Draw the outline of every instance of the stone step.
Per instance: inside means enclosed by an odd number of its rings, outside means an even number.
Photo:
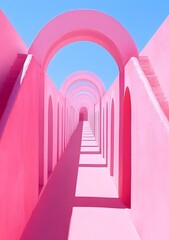
[[[159,103],[159,104],[163,110],[166,116],[169,118],[169,104],[164,94],[160,84],[158,80],[158,77],[156,76],[154,71],[149,60],[148,56],[140,56],[139,58],[139,62],[142,69],[145,75],[146,76],[149,83],[156,98]]]
[[[26,59],[27,55],[23,54],[18,54],[16,59],[12,66],[11,67],[10,71],[8,75],[8,76],[5,81],[0,83],[0,94],[1,98],[0,105],[0,119],[4,111],[10,95],[17,79],[20,72]]]

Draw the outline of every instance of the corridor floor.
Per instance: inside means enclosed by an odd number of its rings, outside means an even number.
[[[108,170],[106,166],[106,162],[98,152],[98,147],[94,137],[90,129],[88,122],[84,122],[84,124],[81,123],[72,137],[67,149],[58,163],[45,188],[25,230],[21,238],[23,240],[109,240],[139,240],[139,238],[130,219],[130,210],[123,205],[118,198],[114,182],[113,177],[110,177]]]

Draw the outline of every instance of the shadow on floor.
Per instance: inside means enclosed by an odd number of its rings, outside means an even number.
[[[100,154],[102,152],[98,151],[81,151],[80,154]]]
[[[114,208],[125,208],[118,199],[107,198],[85,197],[75,197],[76,188],[81,146],[82,130],[82,121],[77,128],[71,139],[69,144],[61,158],[50,177],[48,182],[31,217],[24,231],[20,240],[66,240],[68,239],[71,216],[72,216],[73,207],[80,206],[86,207],[87,206],[95,207]]]
[[[95,167],[99,168],[97,167],[102,168],[107,167],[107,165],[105,164],[79,164],[79,167],[92,167],[97,168]]]
[[[93,207],[110,208],[126,208],[119,199],[120,198],[112,198],[96,197],[75,197],[74,204],[75,207]]]

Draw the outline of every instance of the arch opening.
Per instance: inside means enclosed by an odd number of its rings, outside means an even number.
[[[105,149],[105,110],[103,106],[102,117],[102,153],[103,159],[105,157],[104,153]]]
[[[123,157],[120,163],[119,170],[120,183],[119,184],[119,193],[120,197],[125,205],[128,207],[132,206],[131,205],[131,100],[129,88],[127,88],[125,92],[124,104],[123,113]]]
[[[88,121],[88,111],[86,107],[82,107],[79,112],[79,121]]]
[[[52,99],[50,95],[48,105],[48,178],[52,172],[53,168],[53,110]]]
[[[136,46],[132,38],[126,29],[117,21],[112,17],[103,13],[93,10],[74,10],[62,14],[49,21],[45,26],[39,33],[32,44],[28,52],[33,55],[44,70],[45,71],[50,61],[57,51],[62,48],[66,45],[73,42],[80,41],[88,41],[96,43],[105,48],[113,57],[117,63],[119,69],[122,71],[125,65],[132,56],[138,57],[138,51]]]
[[[60,118],[59,120],[60,116],[60,110],[59,103],[58,101],[57,110],[57,161],[59,161],[60,155],[60,148],[59,150],[60,146],[60,129],[59,131],[60,127]]]
[[[85,86],[83,85],[88,86],[96,90],[97,90],[96,86],[91,82],[86,79],[87,80],[78,79],[77,81],[71,84],[67,90],[66,95],[70,94],[70,92],[74,90],[76,87],[81,86]]]
[[[62,152],[60,153],[63,153],[64,149],[64,141],[65,133],[65,129],[64,122],[65,124],[64,113],[64,108],[62,105],[62,124],[61,122],[62,126],[62,134],[61,138],[62,146],[61,145]]]
[[[71,91],[70,94],[67,95],[67,98],[68,100],[74,97],[74,95],[75,97],[77,93],[82,93],[86,92],[90,94],[93,98],[95,101],[96,104],[100,99],[100,96],[97,90],[95,90],[89,86],[81,85],[83,86],[78,86],[74,88],[75,89]]]
[[[106,104],[106,156],[105,154],[106,159],[106,163],[108,163],[108,154],[109,148],[108,150],[109,146],[109,130],[108,132],[109,126],[108,127],[109,122],[108,119],[109,121],[108,116],[109,118],[108,114],[109,116],[108,111],[108,101]]]
[[[92,72],[101,78],[106,88],[109,89],[112,84],[112,81],[115,80],[118,75],[119,71],[118,67],[116,62],[110,53],[106,49],[99,45],[93,42],[85,41],[80,41],[78,42],[74,42],[65,46],[61,49],[54,55],[49,64],[47,68],[47,73],[55,83],[58,89],[60,89],[62,83],[66,78],[66,77],[74,72],[84,69],[88,71]],[[80,84],[85,84],[90,84],[81,78]],[[55,73],[57,67],[57,76]],[[64,72],[62,67],[59,66],[64,66]],[[97,63],[96,60],[96,55],[97,57]],[[91,86],[94,87],[96,86]]]

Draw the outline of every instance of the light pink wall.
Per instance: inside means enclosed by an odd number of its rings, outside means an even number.
[[[109,117],[108,124],[108,145],[108,153],[107,162],[109,170],[110,173],[110,152],[112,147],[111,146],[111,120],[112,122],[111,115],[111,106],[112,98],[114,101],[114,171],[113,175],[115,180],[115,183],[118,190],[118,186],[119,168],[119,130],[120,126],[119,117],[119,77],[117,77],[110,88],[106,93],[102,100],[102,108],[103,106],[106,110],[106,104],[108,101],[108,119]],[[104,150],[106,153],[106,139],[104,139],[105,145]],[[103,135],[103,127],[102,129],[102,137]],[[106,125],[105,127],[105,132],[106,130]]]
[[[169,95],[168,86],[169,78],[168,69],[168,65],[169,57],[168,59],[169,53],[169,46],[168,42],[169,36],[169,15],[164,22],[157,31],[142,51],[140,55],[143,55],[148,56],[153,68],[156,75],[157,76],[161,86],[162,90],[164,93],[168,101],[169,101]]]
[[[5,80],[10,69],[10,68],[15,60],[18,53],[23,53],[27,54],[27,48],[26,46],[15,30],[2,11],[0,9],[0,74],[0,82],[6,81]]]
[[[129,89],[131,96],[131,127],[131,149],[132,153],[131,160],[132,171],[131,194],[131,212],[136,227],[140,235],[142,240],[157,239],[169,239],[169,233],[167,225],[169,214],[167,210],[169,200],[168,179],[169,166],[168,161],[169,152],[168,148],[169,136],[169,128],[168,123],[153,93],[145,76],[136,59],[130,61],[126,67],[125,76],[125,88],[129,87]],[[148,55],[155,72],[159,78],[160,83],[166,96],[169,97],[168,90],[168,70],[167,63],[169,60],[169,49],[167,40],[169,37],[169,18],[167,18],[156,34],[141,53],[141,55]],[[102,108],[106,109],[106,103],[108,100],[109,106],[109,122],[108,129],[110,130],[111,117],[110,110],[111,99],[114,99],[115,124],[114,129],[114,174],[117,190],[119,186],[119,133],[119,83],[117,79],[113,84],[102,100]],[[110,168],[110,147],[111,139],[110,132],[109,130],[108,139],[108,146],[110,146],[108,150],[108,168]],[[106,135],[102,141],[102,147],[104,141],[104,156],[106,156]],[[106,129],[106,125],[104,121],[104,136]],[[103,125],[102,127],[102,138],[103,136]]]
[[[0,137],[0,204],[1,208],[0,219],[0,239],[9,240],[18,240],[27,221],[38,199],[38,189],[39,181],[38,183],[39,153],[39,82],[40,70],[34,59],[32,60],[20,87],[18,88],[20,79],[18,79],[17,84],[10,99],[7,109],[3,116],[0,127],[1,136]],[[3,130],[3,124],[5,124],[5,128]]]
[[[167,119],[161,110],[154,95],[151,90],[145,77],[141,71],[137,60],[133,58],[127,65],[125,70],[126,80],[126,88],[128,85],[131,94],[132,136],[132,148],[131,146],[132,153],[131,157],[132,163],[131,209],[131,211],[134,223],[140,235],[142,240],[148,240],[169,239],[169,232],[168,225],[169,213],[168,209],[169,195],[168,181],[169,163],[168,159],[169,153],[168,143],[169,141],[169,127]]]

